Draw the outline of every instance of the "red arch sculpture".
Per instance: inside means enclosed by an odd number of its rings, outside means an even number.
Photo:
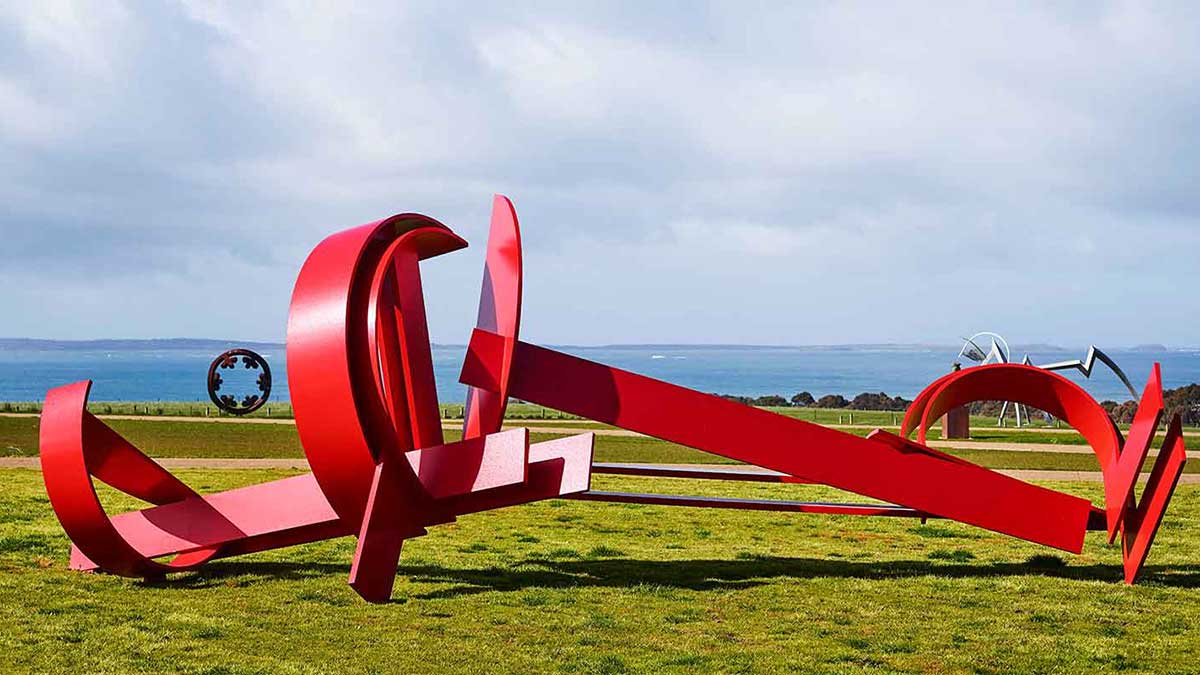
[[[1142,503],[1137,503],[1134,493],[1141,467],[1145,461],[1164,408],[1160,365],[1154,364],[1126,440],[1101,406],[1076,384],[1053,372],[1022,364],[992,364],[955,372],[940,378],[920,393],[906,412],[901,431],[905,437],[917,429],[919,442],[924,444],[927,431],[934,421],[953,408],[979,400],[1006,400],[1026,404],[1045,411],[1066,422],[1083,436],[1095,453],[1103,475],[1105,494],[1105,520],[1110,543],[1122,533],[1126,581],[1132,583],[1140,570],[1186,459],[1179,415],[1172,416],[1158,459],[1150,474]]]
[[[952,519],[1077,553],[1089,528],[1123,535],[1126,582],[1135,581],[1187,457],[1177,415],[1168,425],[1167,437],[1139,502],[1133,488],[1162,413],[1161,379],[1156,366],[1128,439],[1123,439],[1100,406],[1078,387],[1058,375],[1026,366],[985,366],[942,377],[920,394],[904,418],[904,437],[919,430],[917,442],[878,430],[863,438],[750,407],[519,341],[522,271],[519,225],[510,200],[495,197],[477,324],[459,378],[469,386],[463,440],[446,444],[442,434],[420,276],[420,262],[467,246],[450,228],[426,216],[406,213],[334,234],[319,244],[305,263],[294,288],[288,326],[288,375],[298,432],[313,473],[210,495],[196,494],[85,410],[90,382],[76,383],[48,391],[40,429],[43,472],[51,504],[73,544],[71,567],[145,577],[192,569],[216,558],[341,536],[358,536],[349,584],[369,602],[389,598],[403,541],[460,515],[552,497],[605,501],[818,513]],[[1081,498],[1020,481],[925,446],[925,430],[945,409],[983,398],[1021,401],[1050,412],[1079,429],[1097,453],[1105,478],[1106,504],[1102,511]],[[530,445],[527,429],[502,430],[505,403],[512,396],[772,470],[768,472],[593,463],[591,433]],[[589,491],[592,473],[825,484],[890,503],[842,504],[730,499]],[[93,477],[156,506],[111,517],[103,511],[91,482]]]

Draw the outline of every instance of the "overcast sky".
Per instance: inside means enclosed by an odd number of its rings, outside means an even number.
[[[0,2],[0,336],[62,338],[185,336],[282,340],[292,282],[309,249],[331,232],[406,210],[428,213],[469,239],[471,248],[423,264],[432,335],[439,342],[464,342],[474,319],[491,194],[507,193],[517,205],[527,252],[523,335],[538,342],[586,344],[636,342],[811,344],[926,341],[948,344],[977,330],[996,330],[1016,342],[1200,345],[1200,4],[1094,3],[1015,9],[1008,3],[870,4],[512,3],[164,3]]]

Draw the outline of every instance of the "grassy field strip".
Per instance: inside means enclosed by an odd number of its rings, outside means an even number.
[[[207,401],[112,401],[94,400],[89,403],[89,410],[95,414],[151,415],[160,416],[217,416],[217,409]],[[903,411],[877,411],[785,406],[759,406],[765,410],[818,423],[856,423],[864,425],[896,425],[903,416]],[[536,405],[510,401],[507,409],[509,418],[533,421],[553,421],[590,422],[573,415]],[[294,415],[290,402],[268,402],[263,408],[251,414],[252,417],[289,418]],[[35,413],[40,411],[41,402],[0,402],[0,412]],[[460,403],[441,403],[440,412],[443,417],[462,419],[464,406]],[[991,416],[971,415],[972,426],[994,426],[997,420]],[[1055,428],[1036,418],[1027,423],[1034,428]]]
[[[214,562],[198,571],[152,582],[67,571],[68,543],[47,502],[39,473],[30,470],[0,469],[0,647],[7,672],[356,673],[906,672],[911,673],[1194,673],[1200,660],[1200,563],[1200,487],[1181,486],[1161,528],[1142,585],[1121,585],[1120,550],[1089,534],[1082,555],[1069,555],[953,522],[712,510],[554,500],[463,517],[405,544],[393,603],[363,604],[345,585],[355,540],[346,538]],[[598,476],[595,488],[636,492],[664,488],[684,494],[819,501],[840,500],[842,493],[820,487]],[[205,493],[289,476],[289,471],[182,470],[181,479]],[[101,487],[101,498],[112,513],[138,507],[141,503]],[[1093,483],[1048,484],[1097,501],[1102,487]]]
[[[152,420],[108,420],[109,424],[132,443],[152,457],[241,458],[267,458],[298,459],[304,456],[294,424],[214,424],[195,422]],[[1086,447],[1065,445],[1052,451],[1002,450],[989,449],[990,442],[977,447],[947,449],[950,453],[989,468],[1004,469],[1098,471],[1096,459]],[[604,462],[737,464],[732,460],[646,437],[601,435],[596,438],[596,461]],[[38,444],[37,417],[0,418],[0,456],[36,456]],[[563,435],[535,432],[530,437],[535,442],[558,438]],[[1200,461],[1185,464],[1185,473],[1200,472]],[[446,441],[456,441],[460,436],[457,430],[446,430]]]
[[[295,425],[294,418],[237,417],[233,416],[195,417],[189,416],[151,415],[99,414],[95,416],[101,419],[110,420],[170,422],[189,423],[218,423]],[[0,417],[15,418],[39,418],[41,413],[0,413]]]
[[[991,421],[983,424],[972,423],[972,437],[991,438],[1010,438],[1019,443],[1022,438],[1050,437],[1050,442],[1083,443],[1083,439],[1072,429],[1043,426],[1011,427],[999,427]],[[115,414],[95,413],[100,419],[192,422],[294,424],[292,416],[266,417],[257,414],[245,417],[227,416],[211,416]],[[610,425],[594,421],[575,418],[550,419],[514,417],[504,422],[511,427],[523,426],[531,428],[584,429],[618,429]],[[899,428],[888,419],[881,419],[879,424],[843,424],[824,419],[810,419],[794,413],[788,414],[779,410],[771,410],[781,414],[835,429],[865,433],[877,428],[895,432]],[[26,418],[39,416],[38,412],[0,412],[0,417]],[[445,428],[461,428],[461,419],[448,418],[444,424]],[[1184,436],[1200,437],[1200,430],[1192,428],[1183,430]],[[936,423],[931,429],[941,429]],[[1126,431],[1129,425],[1120,425]]]

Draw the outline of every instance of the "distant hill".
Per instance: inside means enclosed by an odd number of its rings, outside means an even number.
[[[190,338],[73,340],[53,340],[18,338],[0,338],[0,350],[49,350],[72,351],[127,351],[150,350],[203,350],[219,352],[236,347],[265,350],[285,348],[283,343]]]
[[[1157,352],[1168,351],[1168,349],[1165,345],[1157,344],[1141,344],[1130,348],[1130,351],[1139,352]]]
[[[714,343],[710,344],[643,343],[588,345],[565,344],[559,343],[545,345],[552,348],[563,348],[621,350],[641,350],[652,349],[672,351],[705,350],[709,349],[754,351],[759,350],[776,350],[833,351],[908,351],[955,350],[959,347],[948,344],[903,344],[872,343],[832,345],[767,345]]]
[[[1046,353],[1072,351],[1068,349],[1057,345],[1041,343],[1034,343],[1030,344],[1018,344],[1013,346],[1012,350],[1017,353]],[[1017,358],[1014,354],[1014,359]]]

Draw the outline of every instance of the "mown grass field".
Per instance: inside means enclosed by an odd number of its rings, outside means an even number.
[[[151,457],[298,458],[304,454],[294,426],[289,424],[251,424],[115,419],[106,422]],[[596,461],[607,462],[696,463],[735,463],[727,459],[651,438],[601,435],[596,437]],[[984,449],[953,449],[947,451],[990,468],[1095,471],[1098,465],[1093,455],[1085,453],[1032,452]],[[32,417],[0,417],[0,456],[35,456],[37,452],[37,419]],[[561,434],[534,433],[530,436],[535,442],[560,437]],[[1200,472],[1200,462],[1185,464],[1185,472]],[[446,430],[446,440],[455,440],[460,436],[456,431]],[[860,435],[867,433],[867,429],[855,429]]]
[[[50,510],[37,471],[0,469],[0,640],[6,672],[300,673],[519,672],[580,673],[670,672],[1195,673],[1200,662],[1200,488],[1181,486],[1161,531],[1143,584],[1130,588],[1120,583],[1120,552],[1092,533],[1081,557],[1064,554],[954,523],[618,505],[556,500],[469,516],[406,544],[393,603],[377,607],[361,602],[344,583],[354,541],[342,539],[224,561],[157,583],[66,571],[67,542]],[[599,477],[593,488],[832,500],[841,496],[828,488]],[[282,471],[179,471],[182,479],[205,492],[281,477]],[[101,494],[111,511],[134,507],[136,502],[105,490]],[[1054,485],[1097,500],[1098,484]]]

